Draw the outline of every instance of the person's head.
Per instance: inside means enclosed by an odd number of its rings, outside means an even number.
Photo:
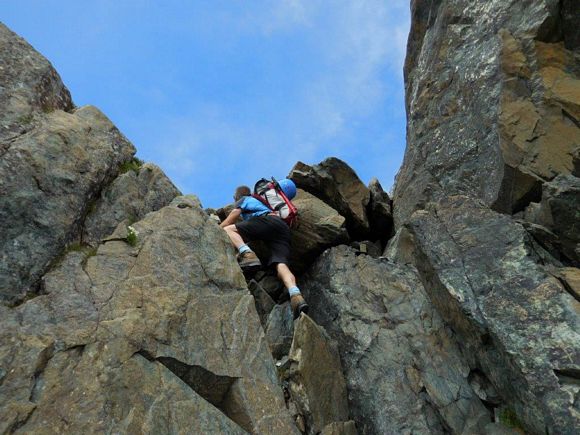
[[[239,186],[238,188],[237,186],[234,196],[234,200],[237,201],[242,198],[242,197],[251,195],[251,191],[249,187],[247,186]]]

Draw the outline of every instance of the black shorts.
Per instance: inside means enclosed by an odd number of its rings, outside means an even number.
[[[280,218],[276,216],[266,215],[251,218],[248,220],[234,224],[245,242],[260,240],[266,242],[271,252],[268,266],[278,263],[288,264],[290,253],[290,244],[291,234],[290,229],[286,223]]]

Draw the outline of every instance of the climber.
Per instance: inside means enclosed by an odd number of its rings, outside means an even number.
[[[263,240],[271,250],[268,266],[274,266],[279,278],[284,284],[289,293],[294,318],[298,318],[301,312],[307,313],[308,306],[296,284],[295,277],[288,267],[288,263],[290,252],[290,229],[286,222],[280,217],[280,213],[271,209],[256,195],[252,196],[249,186],[239,186],[234,193],[235,207],[220,225],[226,232],[233,244],[239,250],[238,261],[241,268],[246,271],[259,269],[262,265],[257,256],[245,242]],[[296,187],[290,179],[280,180],[279,186],[288,198],[293,198],[296,193]],[[237,222],[241,215],[243,221]]]

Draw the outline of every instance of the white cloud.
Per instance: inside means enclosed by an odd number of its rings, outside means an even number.
[[[327,2],[312,0],[297,1],[293,2],[292,8],[296,8],[296,3],[302,3],[302,11],[307,11],[310,15],[302,18],[302,22],[313,22],[315,17],[324,21],[318,29],[313,29],[320,56],[325,59],[328,66],[321,74],[313,78],[312,82],[304,84],[303,93],[306,106],[304,109],[319,126],[319,141],[326,140],[342,133],[345,125],[366,116],[391,97],[388,93],[393,87],[387,86],[386,80],[389,75],[394,75],[402,88],[402,69],[406,48],[406,39],[409,23],[404,19],[408,5],[407,1],[362,0],[334,3],[331,9]]]

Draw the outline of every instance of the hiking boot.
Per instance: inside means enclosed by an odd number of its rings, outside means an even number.
[[[308,305],[301,294],[297,294],[297,295],[292,296],[290,300],[291,304],[291,308],[295,319],[299,317],[301,313],[303,313],[307,314],[308,312],[309,307]]]
[[[252,251],[248,251],[238,256],[238,262],[240,266],[243,270],[252,270],[261,268],[262,264],[256,254]]]

